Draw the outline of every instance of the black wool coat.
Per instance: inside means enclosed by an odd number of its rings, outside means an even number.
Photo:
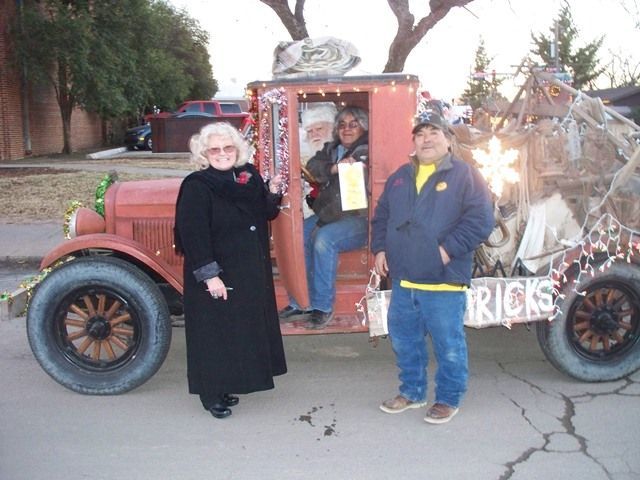
[[[248,165],[224,172],[210,168],[187,175],[181,186],[176,207],[176,250],[184,254],[184,308],[189,392],[210,398],[223,393],[242,394],[274,388],[273,376],[284,374],[287,370],[277,311],[269,250],[268,222],[277,216],[280,196],[269,193],[255,167]],[[213,266],[217,270],[221,269],[219,276],[230,289],[227,301],[211,297],[202,278],[195,276]],[[247,184],[240,183],[248,178]]]

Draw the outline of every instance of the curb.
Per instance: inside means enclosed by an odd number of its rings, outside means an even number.
[[[126,147],[120,147],[118,148],[110,149],[92,153],[85,156],[90,159],[99,159],[108,158],[121,153],[127,151]]]
[[[6,256],[4,257],[0,257],[0,268],[9,267],[16,267],[16,266],[29,268],[33,268],[39,270],[40,264],[43,258],[39,256]]]

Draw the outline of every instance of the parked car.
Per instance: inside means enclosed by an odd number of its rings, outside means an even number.
[[[151,150],[152,146],[151,126],[149,122],[145,124],[137,126],[129,129],[126,131],[124,141],[125,146],[130,150],[138,149]]]

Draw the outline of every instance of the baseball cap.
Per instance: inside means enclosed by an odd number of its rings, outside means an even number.
[[[446,133],[449,133],[449,125],[446,119],[441,116],[438,112],[434,110],[429,109],[422,112],[415,118],[414,123],[414,127],[411,134],[417,133],[422,127],[430,125],[441,130]]]

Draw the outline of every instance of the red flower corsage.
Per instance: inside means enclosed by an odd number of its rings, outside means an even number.
[[[236,178],[236,182],[240,184],[247,184],[249,181],[252,175],[250,172],[246,171],[241,171]]]

